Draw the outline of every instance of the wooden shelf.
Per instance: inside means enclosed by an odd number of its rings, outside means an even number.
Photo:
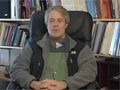
[[[9,21],[7,22],[16,21],[24,21],[22,22],[26,21],[30,21],[30,19],[0,19],[0,21]]]
[[[120,56],[115,56],[102,54],[94,54],[95,57],[99,57],[112,58],[120,58]]]
[[[30,19],[0,19],[0,21],[9,21],[7,22],[14,21],[30,21]],[[116,21],[120,22],[120,19],[93,19],[93,21]]]
[[[114,22],[118,22],[116,21],[120,22],[120,19],[93,19],[93,21],[106,21],[111,22],[109,21]]]
[[[0,49],[22,49],[24,47],[20,47],[8,46],[0,46]]]
[[[3,73],[0,73],[0,80],[9,81],[11,81],[10,78],[6,77],[5,76]]]

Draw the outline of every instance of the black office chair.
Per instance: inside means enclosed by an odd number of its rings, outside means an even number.
[[[68,27],[67,29],[69,30],[66,30],[69,35],[75,40],[79,40],[86,44],[88,44],[91,48],[92,33],[92,29],[93,23],[91,15],[89,13],[81,11],[69,11],[70,18],[70,22]],[[39,11],[35,12],[32,16],[31,21],[31,29],[30,33],[31,33],[30,37],[30,41],[37,41],[41,39],[47,31],[46,25],[45,25],[44,21],[44,17],[45,11]],[[96,83],[94,82],[92,82],[86,86],[80,89],[93,90],[93,89],[95,90],[96,88]],[[16,89],[16,87],[15,83],[11,83],[10,85],[9,83],[9,90],[12,89],[13,89],[14,86]],[[17,88],[20,89],[18,86]],[[12,85],[12,88],[11,87]]]
[[[70,21],[68,28],[67,29],[69,30],[66,30],[67,32],[74,40],[81,41],[85,44],[88,44],[91,48],[92,32],[93,22],[92,17],[89,13],[81,11],[69,11]],[[39,11],[34,14],[33,15],[31,19],[31,42],[32,40],[36,41],[40,40],[44,35],[47,31],[46,24],[45,26],[44,20],[44,16],[45,12],[43,11]],[[86,86],[80,89],[96,89],[96,82],[93,82],[91,83]]]
[[[67,29],[69,30],[66,30],[69,35],[74,39],[82,41],[84,43],[89,44],[90,47],[91,45],[92,33],[92,29],[93,23],[91,15],[89,13],[81,11],[69,11],[70,18],[70,22],[68,27]],[[47,31],[47,29],[44,22],[44,16],[45,12],[43,11],[39,11],[34,14],[33,15],[31,19],[31,40],[36,40],[36,41],[42,38]]]

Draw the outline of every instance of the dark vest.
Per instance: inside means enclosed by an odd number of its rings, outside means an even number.
[[[30,68],[30,73],[37,78],[35,79],[39,81],[39,80],[43,71],[44,64],[44,60],[42,54],[42,48],[36,44],[37,43],[33,41],[31,42],[30,43],[31,47],[33,51],[31,59]],[[75,74],[78,70],[78,65],[77,60],[79,53],[84,47],[85,45],[82,43],[80,42],[76,44],[76,46],[69,51],[68,56],[67,63],[66,61],[68,68],[68,72],[69,76],[71,76]],[[17,83],[14,82],[10,83],[10,84],[8,88],[8,90],[10,90],[14,88],[14,90],[20,90],[22,89]],[[89,89],[86,89],[90,87],[90,90],[91,90],[91,87],[91,86],[95,89],[92,89],[93,90],[97,90],[94,88],[96,88],[94,81],[93,83],[90,83],[83,87],[77,90],[87,90]]]
[[[32,54],[30,66],[30,73],[37,78],[35,79],[38,80],[39,80],[43,71],[44,64],[44,60],[42,54],[42,48],[36,44],[37,43],[33,41],[29,43],[31,44],[30,45],[32,49],[33,53]],[[81,42],[80,42],[76,44],[76,46],[69,51],[68,56],[67,63],[66,61],[68,68],[68,75],[71,76],[75,74],[78,70],[78,66],[77,59],[78,56],[80,51],[84,48],[85,45]]]

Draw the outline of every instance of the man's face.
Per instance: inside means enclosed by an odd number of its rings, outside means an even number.
[[[53,12],[52,10],[49,14],[48,21],[47,29],[48,27],[48,32],[50,36],[57,39],[57,38],[61,38],[64,37],[65,33],[65,31],[68,25],[65,20],[65,17],[64,17],[58,12],[54,10]]]

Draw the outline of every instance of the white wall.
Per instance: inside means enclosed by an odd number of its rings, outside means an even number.
[[[0,65],[10,65],[8,64],[12,65],[13,62],[22,50],[20,49],[0,49]]]

